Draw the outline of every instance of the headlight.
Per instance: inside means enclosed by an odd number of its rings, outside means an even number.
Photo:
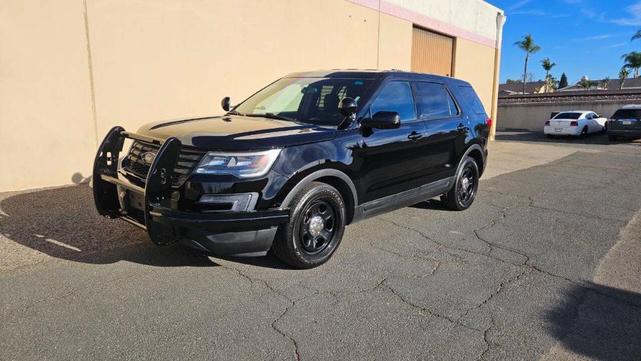
[[[208,152],[201,161],[195,171],[198,174],[232,175],[241,178],[259,177],[264,175],[268,172],[282,149],[273,149],[268,151],[235,153],[215,152]]]

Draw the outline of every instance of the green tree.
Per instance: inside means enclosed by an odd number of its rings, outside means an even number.
[[[567,87],[569,85],[567,77],[565,73],[562,73],[559,83],[559,85],[558,85],[560,89]]]
[[[598,82],[592,81],[591,81],[585,76],[583,77],[582,77],[578,84],[579,86],[585,90],[589,90],[592,87],[598,85]]]
[[[547,93],[549,90],[550,76],[550,72],[555,65],[556,67],[556,63],[554,63],[548,58],[546,58],[541,61],[542,66],[546,72],[545,81],[545,92]]]
[[[631,39],[631,41],[638,40],[636,39],[641,39],[641,30],[638,30],[633,36]]]
[[[627,68],[624,67],[620,70],[619,75],[619,79],[620,81],[619,86],[619,90],[622,90],[623,86],[625,81],[629,75],[629,72]]]
[[[624,68],[630,69],[634,69],[634,76],[635,78],[639,77],[639,70],[641,67],[641,52],[633,52],[635,51],[625,54],[622,55],[622,59],[624,60],[625,64],[624,63]]]
[[[541,47],[536,44],[535,43],[531,34],[527,34],[519,41],[515,42],[514,46],[515,45],[526,53],[524,66],[523,81],[523,93],[525,94],[526,90],[527,76],[528,62],[531,55],[536,53],[541,50]]]

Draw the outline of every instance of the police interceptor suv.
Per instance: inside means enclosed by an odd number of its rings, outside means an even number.
[[[228,96],[221,102],[226,115],[147,124],[134,133],[117,126],[108,132],[96,154],[93,173],[93,191],[97,210],[103,216],[122,219],[146,230],[154,243],[161,245],[179,242],[213,255],[263,254],[269,250],[283,261],[297,268],[315,267],[327,261],[339,246],[347,224],[439,196],[448,208],[461,211],[469,208],[477,195],[480,177],[486,165],[487,143],[491,122],[473,88],[466,82],[446,77],[397,71],[334,71],[291,74],[270,84],[236,106],[231,107]]]

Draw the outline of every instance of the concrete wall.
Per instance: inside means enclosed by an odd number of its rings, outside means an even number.
[[[413,23],[457,37],[455,76],[472,81],[487,109],[491,110],[492,84],[489,77],[493,72],[496,9],[481,0],[440,1],[380,0],[269,1],[247,0],[3,0],[0,5],[0,191],[14,190],[67,184],[85,179],[90,175],[92,159],[99,142],[110,127],[119,124],[132,131],[149,121],[221,114],[219,100],[224,96],[232,96],[232,102],[241,100],[268,83],[290,72],[307,70],[339,68],[391,68],[410,70]]]
[[[545,121],[549,120],[552,112],[576,110],[588,110],[593,111],[605,117],[610,117],[618,109],[633,102],[622,100],[618,101],[599,102],[597,101],[588,103],[584,102],[570,102],[564,103],[560,102],[555,104],[546,103],[540,104],[536,103],[524,104],[500,104],[498,110],[498,115],[501,120],[498,126],[498,130],[519,130],[542,131]]]

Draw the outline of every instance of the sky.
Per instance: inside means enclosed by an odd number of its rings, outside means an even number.
[[[513,44],[529,33],[542,49],[531,58],[528,73],[532,73],[534,80],[545,78],[545,72],[541,66],[541,60],[547,57],[557,64],[552,73],[558,80],[564,71],[570,83],[576,83],[584,75],[593,80],[609,77],[615,80],[623,64],[621,56],[632,51],[641,51],[641,39],[631,42],[631,38],[637,30],[641,30],[641,0],[485,0],[506,11],[507,21],[504,28],[501,73],[501,81],[522,78],[525,53]]]

